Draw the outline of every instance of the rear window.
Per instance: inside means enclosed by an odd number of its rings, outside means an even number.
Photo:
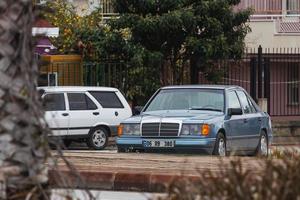
[[[106,92],[90,91],[89,93],[98,101],[103,108],[124,108],[124,107],[118,97],[115,92]]]
[[[46,94],[43,99],[43,103],[46,111],[61,111],[65,110],[65,105],[64,94],[60,93],[56,94]]]

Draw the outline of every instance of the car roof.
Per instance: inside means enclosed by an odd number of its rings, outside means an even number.
[[[181,88],[186,89],[221,89],[225,90],[226,88],[226,90],[231,89],[243,89],[239,86],[233,85],[175,85],[173,86],[168,86],[160,88],[162,89],[183,89]]]
[[[47,87],[39,87],[36,89],[41,90],[45,90],[47,92],[71,92],[69,91],[77,92],[94,91],[104,91],[117,92],[118,90],[117,88],[107,87],[98,87],[80,86],[49,86]]]

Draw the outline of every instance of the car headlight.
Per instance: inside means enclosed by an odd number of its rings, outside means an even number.
[[[181,131],[181,135],[186,136],[191,136],[200,135],[207,136],[209,134],[210,130],[210,125],[206,124],[183,124],[182,127]]]
[[[125,135],[140,135],[140,124],[121,124],[118,128],[118,136]]]

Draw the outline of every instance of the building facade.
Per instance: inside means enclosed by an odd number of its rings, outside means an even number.
[[[247,35],[246,39],[246,43],[249,48],[256,48],[260,45],[265,48],[278,48],[282,47],[289,48],[296,48],[300,47],[300,42],[299,38],[300,34],[300,0],[241,0],[241,2],[236,9],[252,8],[254,12],[249,22],[252,32]]]

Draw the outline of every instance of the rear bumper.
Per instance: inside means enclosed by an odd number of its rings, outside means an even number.
[[[129,137],[118,137],[116,141],[118,148],[134,149],[149,150],[161,150],[182,151],[186,150],[187,151],[197,151],[204,152],[210,154],[212,154],[214,147],[216,138],[162,138],[151,138]],[[175,141],[174,147],[162,147],[164,148],[158,147],[147,147],[143,146],[143,141],[145,140],[171,140]]]

